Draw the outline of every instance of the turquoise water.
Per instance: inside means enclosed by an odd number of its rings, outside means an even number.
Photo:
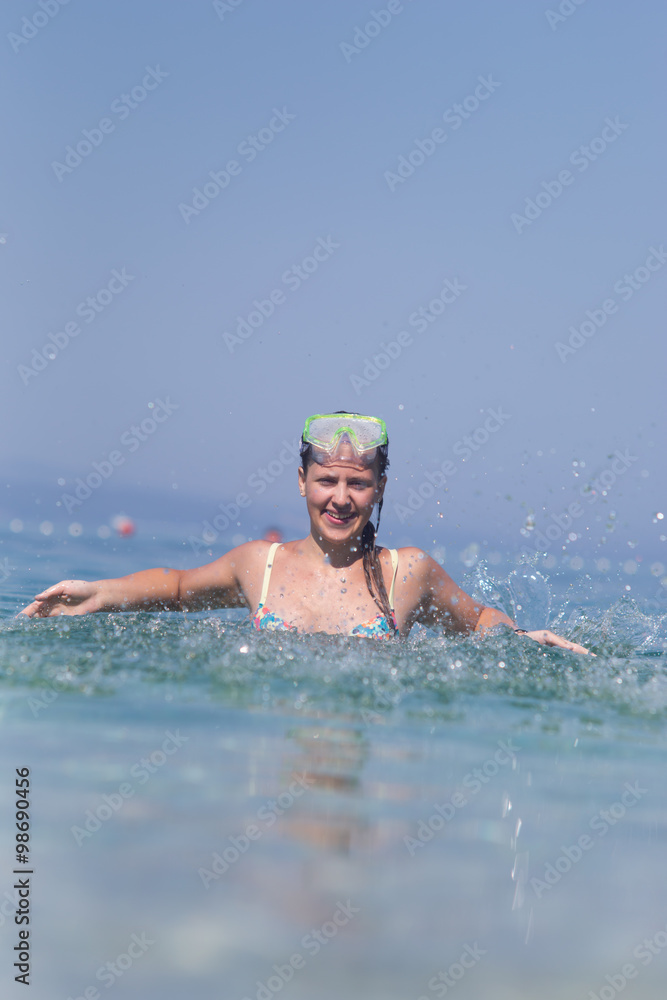
[[[512,563],[449,569],[532,625],[531,616],[548,614],[553,629],[596,649],[596,659],[547,649],[510,634],[453,641],[420,630],[406,643],[385,645],[345,638],[257,634],[236,614],[124,614],[27,621],[13,615],[41,587],[64,577],[98,578],[152,565],[187,564],[177,538],[133,540],[128,545],[83,537],[63,543],[25,534],[4,539],[5,575],[0,627],[1,803],[0,941],[4,996],[20,995],[7,958],[16,942],[12,903],[14,767],[31,767],[33,998],[84,997],[86,988],[129,998],[252,998],[417,1000],[421,997],[558,998],[663,997],[667,963],[667,905],[665,901],[667,698],[665,605],[654,599],[658,583],[616,575],[527,573]]]

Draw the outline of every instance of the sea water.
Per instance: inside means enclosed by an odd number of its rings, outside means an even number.
[[[421,629],[400,644],[336,637],[256,633],[240,613],[128,613],[32,620],[14,617],[39,589],[62,578],[99,579],[154,565],[186,565],[181,543],[168,536],[117,542],[84,537],[61,543],[25,532],[3,538],[3,594],[0,627],[0,736],[3,765],[0,789],[0,964],[3,998],[22,994],[16,975],[14,770],[30,767],[31,995],[36,1000],[101,996],[259,1000],[278,996],[298,1000],[463,998],[664,998],[667,969],[666,834],[667,608],[654,578],[631,583],[622,573],[557,575],[513,561],[446,568],[481,598],[507,608],[522,625],[543,624],[596,650],[596,658],[546,648],[508,632],[452,639]]]

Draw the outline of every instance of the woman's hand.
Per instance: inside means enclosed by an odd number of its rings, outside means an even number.
[[[543,630],[529,631],[519,630],[519,634],[524,634],[536,642],[550,646],[554,646],[582,654],[590,654],[588,649],[578,644],[567,640],[559,636],[548,630]]]
[[[104,604],[101,591],[100,583],[77,580],[67,580],[58,583],[46,589],[36,596],[34,601],[19,612],[29,617],[47,617],[63,615],[80,615],[95,612],[101,610]]]
[[[565,649],[581,654],[589,654],[589,650],[578,644],[565,639],[548,630],[544,629],[529,631],[517,628],[515,624],[507,615],[495,608],[484,607],[477,622],[476,631],[485,631],[499,624],[506,624],[510,626],[520,635],[524,635],[541,644]],[[594,657],[597,654],[591,653]]]

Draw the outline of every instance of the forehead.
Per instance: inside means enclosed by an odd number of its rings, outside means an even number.
[[[337,478],[358,478],[359,476],[366,475],[373,479],[377,479],[377,472],[375,463],[371,466],[361,462],[354,462],[350,461],[338,462],[334,460],[320,463],[314,462],[309,465],[308,474],[313,477],[322,476],[333,476]]]

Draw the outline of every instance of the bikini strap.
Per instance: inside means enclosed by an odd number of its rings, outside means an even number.
[[[398,551],[395,549],[389,549],[392,563],[393,571],[391,586],[389,596],[389,603],[392,613],[394,610],[394,599],[395,583],[398,566]]]
[[[262,586],[259,604],[259,608],[264,605],[268,591],[270,579],[275,553],[281,543],[275,542],[270,545],[268,552]]]

